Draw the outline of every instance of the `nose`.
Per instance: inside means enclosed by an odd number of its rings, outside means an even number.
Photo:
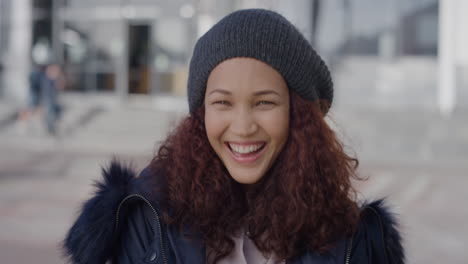
[[[247,137],[256,133],[258,129],[258,125],[253,114],[249,110],[245,109],[240,109],[242,110],[237,111],[233,117],[232,122],[230,128],[233,133],[233,134],[237,135],[241,137]]]

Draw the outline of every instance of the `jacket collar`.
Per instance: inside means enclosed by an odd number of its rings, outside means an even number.
[[[116,218],[116,212],[121,201],[130,194],[138,194],[149,195],[152,175],[147,167],[138,178],[133,170],[113,160],[108,167],[102,169],[103,179],[94,184],[96,189],[93,197],[83,204],[81,213],[68,232],[63,242],[64,255],[74,263],[104,263],[111,256],[116,235],[114,231]],[[362,208],[370,208],[378,212],[387,239],[385,241],[389,251],[389,255],[397,259],[403,260],[404,256],[401,244],[401,238],[397,230],[396,219],[389,211],[383,200],[364,204]],[[168,239],[175,254],[177,263],[195,263],[193,258],[188,262],[187,256],[198,256],[199,263],[204,263],[205,248],[202,243],[193,243],[183,239],[181,234],[172,228],[167,228]],[[291,263],[316,263],[306,261],[306,259],[313,260],[316,256],[312,253],[303,255],[300,260]],[[341,257],[343,250],[338,245],[336,252],[331,252],[335,259]]]

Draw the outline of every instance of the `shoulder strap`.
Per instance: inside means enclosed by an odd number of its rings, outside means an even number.
[[[140,194],[130,194],[120,204],[116,213],[115,230],[115,245],[113,259],[115,263],[134,263],[139,262],[141,258],[145,259],[146,263],[168,263],[167,246],[165,236],[160,218],[160,215],[156,208],[151,204],[147,198]]]

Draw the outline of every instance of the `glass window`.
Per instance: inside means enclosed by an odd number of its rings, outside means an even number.
[[[84,21],[67,21],[62,32],[62,37],[64,48],[64,60],[68,83],[67,90],[90,91],[113,91],[115,88],[115,57],[119,55],[122,38],[121,30],[118,23],[100,21],[99,23]]]

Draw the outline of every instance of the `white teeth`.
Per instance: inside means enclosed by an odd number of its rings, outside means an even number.
[[[256,151],[262,147],[263,145],[264,144],[250,145],[246,146],[229,143],[229,145],[233,151],[241,154],[245,154],[250,153]]]

